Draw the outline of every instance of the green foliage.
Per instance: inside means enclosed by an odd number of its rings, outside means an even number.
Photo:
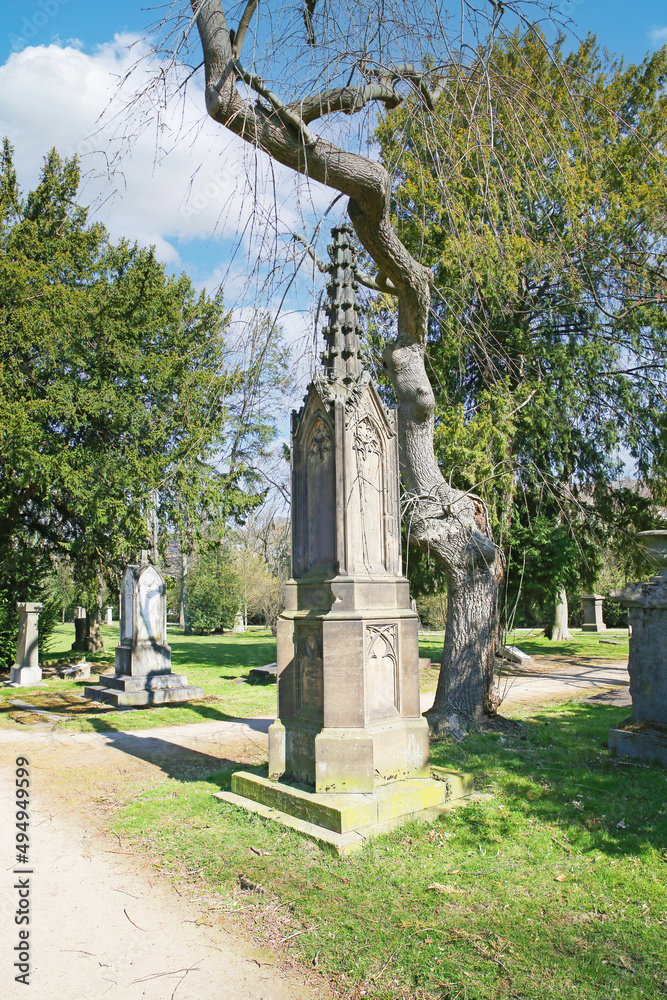
[[[54,149],[47,157],[38,187],[24,198],[19,189],[9,144],[5,139],[0,160],[0,572],[7,585],[18,553],[55,552],[68,556],[78,592],[97,595],[104,572],[112,586],[119,568],[147,544],[147,514],[155,506],[163,528],[187,522],[195,538],[205,524],[240,515],[262,498],[248,491],[242,460],[224,472],[216,464],[231,418],[234,401],[249,377],[240,364],[229,362],[225,336],[229,322],[221,297],[196,293],[188,277],[169,278],[152,251],[122,241],[114,246],[101,224],[88,225],[85,210],[75,203],[80,174],[76,160],[62,161]],[[34,587],[41,587],[38,562],[30,563]],[[9,604],[18,598],[14,582]]]
[[[505,37],[462,73],[457,65],[434,114],[422,119],[403,105],[385,115],[377,131],[383,161],[395,172],[394,224],[409,249],[433,271],[434,289],[427,360],[436,400],[435,451],[444,473],[453,485],[480,494],[489,508],[496,538],[509,556],[509,597],[517,596],[521,577],[536,582],[529,600],[544,610],[561,585],[596,575],[598,539],[626,547],[637,502],[611,484],[620,477],[620,451],[628,450],[659,504],[667,469],[665,260],[667,225],[663,196],[667,157],[662,140],[667,123],[667,48],[655,52],[639,66],[625,66],[600,53],[591,37],[566,56],[559,41],[553,54],[538,31]],[[381,303],[373,316],[378,330],[390,322],[389,310]],[[546,563],[555,559],[550,581]]]
[[[242,606],[243,595],[242,582],[234,567],[234,559],[219,545],[212,548],[205,549],[199,554],[194,567],[188,574],[188,604],[187,619],[190,630],[195,634],[201,635],[232,628],[236,614]]]

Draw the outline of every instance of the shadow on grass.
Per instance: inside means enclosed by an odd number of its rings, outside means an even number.
[[[108,714],[102,719],[94,718],[89,720],[91,726],[97,731],[101,733],[117,732],[122,733],[132,729],[132,718],[137,712],[155,711],[156,707],[164,714],[161,718],[158,728],[176,726],[183,729],[184,735],[193,723],[182,723],[177,720],[171,723],[168,716],[170,709],[175,712],[184,707],[202,716],[204,720],[224,723],[243,724],[253,731],[267,733],[274,717],[261,718],[257,717],[239,717],[233,716],[207,706],[185,702],[180,704],[176,703],[170,706],[145,706],[136,708],[129,712],[111,708],[110,711],[117,714],[123,725],[114,725]]]
[[[460,767],[474,774],[477,787],[497,793],[499,802],[506,801],[510,812],[517,810],[529,819],[565,832],[573,849],[583,852],[636,855],[648,844],[667,850],[667,771],[656,763],[619,758],[607,748],[608,732],[628,716],[628,708],[584,703],[570,703],[555,710],[538,710],[519,724],[510,722],[506,732],[474,732],[459,744],[446,739],[432,744],[431,763]],[[482,810],[472,808],[458,814],[460,822],[467,824],[478,839],[491,845],[496,835],[512,837],[512,823],[498,812],[492,836]]]

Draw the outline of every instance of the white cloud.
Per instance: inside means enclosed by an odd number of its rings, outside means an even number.
[[[660,45],[667,42],[667,27],[652,27],[648,33],[648,38],[653,44]]]
[[[131,115],[123,109],[127,98],[118,97],[118,80],[131,73],[122,90],[129,96],[150,70],[149,62],[136,66],[138,58],[148,56],[143,42],[133,36],[119,36],[90,55],[72,44],[29,47],[12,54],[0,69],[0,133],[7,135],[15,148],[15,163],[24,189],[35,184],[45,153],[54,145],[62,155],[79,154],[85,178],[81,202],[99,206],[94,214],[109,227],[113,238],[127,237],[147,245],[155,243],[159,257],[176,266],[189,241],[209,238],[215,232],[226,240],[238,239],[253,262],[264,255],[268,260],[275,231],[309,227],[331,199],[331,191],[276,166],[205,116],[203,93],[193,80],[183,101],[173,100],[162,113],[159,140],[155,122],[141,125],[110,184],[106,175],[106,164],[116,162],[122,147],[121,135],[133,129]]]

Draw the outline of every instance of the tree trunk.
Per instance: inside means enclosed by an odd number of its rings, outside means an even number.
[[[348,213],[360,241],[379,270],[373,286],[398,297],[398,334],[396,340],[386,346],[382,355],[398,400],[399,453],[402,479],[410,501],[411,537],[444,565],[448,586],[448,625],[436,702],[427,717],[432,728],[442,732],[450,723],[459,730],[462,719],[475,720],[491,708],[492,665],[496,643],[497,589],[502,573],[498,552],[492,541],[486,509],[479,497],[452,488],[439,469],[433,447],[435,403],[424,360],[427,347],[431,272],[414,259],[399,239],[390,221],[391,177],[378,161],[344,150],[310,131],[309,123],[333,111],[358,112],[370,100],[398,101],[391,87],[338,88],[286,106],[264,93],[264,101],[247,101],[236,86],[242,72],[235,61],[241,41],[231,35],[219,0],[191,0],[200,36],[206,71],[206,108],[212,119],[286,166],[348,195]],[[245,10],[251,17],[258,4],[249,2]],[[245,83],[257,87],[250,77],[246,73]]]
[[[180,596],[179,619],[179,625],[183,628],[185,632],[188,632],[187,619],[187,583],[188,561],[188,555],[183,546],[181,541],[181,581]]]
[[[84,647],[87,652],[97,652],[105,649],[100,629],[102,617],[103,594],[104,588],[103,574],[100,566],[98,573],[98,578],[99,588],[95,606],[87,609],[87,620],[86,637],[84,641]]]
[[[567,595],[564,587],[561,587],[556,598],[553,614],[553,621],[550,626],[548,637],[553,641],[567,640],[572,638],[568,625],[568,608]]]

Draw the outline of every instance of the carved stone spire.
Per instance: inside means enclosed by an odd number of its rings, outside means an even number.
[[[363,370],[360,349],[360,338],[361,328],[358,321],[359,306],[356,301],[357,282],[356,277],[357,266],[355,250],[352,241],[353,232],[350,226],[344,225],[332,229],[333,241],[329,248],[330,263],[327,267],[331,277],[327,284],[328,298],[327,306],[328,322],[323,331],[327,347],[321,356],[328,380],[346,388],[357,381]]]

